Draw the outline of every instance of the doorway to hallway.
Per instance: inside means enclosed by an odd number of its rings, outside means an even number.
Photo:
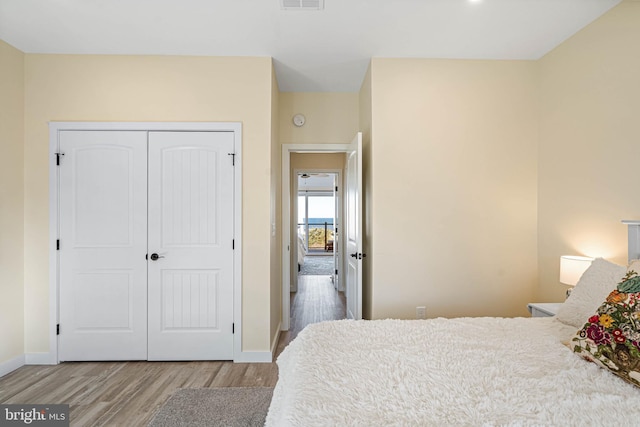
[[[339,248],[338,241],[341,218],[340,209],[339,173],[335,172],[311,170],[300,170],[294,174],[297,191],[292,199],[296,220],[298,270],[291,291],[291,329],[294,335],[309,324],[329,320],[344,319],[346,314],[344,293],[340,286]]]
[[[353,306],[355,310],[346,310],[353,319],[361,319],[361,267],[363,257],[361,245],[361,219],[362,214],[361,199],[361,133],[357,133],[352,144],[313,144],[283,145],[282,158],[282,264],[282,316],[281,331],[288,331],[293,320],[291,307],[292,301],[292,292],[298,292],[297,286],[298,278],[304,279],[305,275],[299,275],[299,262],[303,257],[298,249],[300,242],[297,222],[298,172],[337,172],[339,177],[338,189],[339,193],[337,210],[344,221],[338,220],[333,245],[338,265],[337,283],[338,291],[344,291],[347,306]],[[345,249],[347,244],[355,261],[355,267],[347,258]],[[343,182],[343,175],[350,178]]]

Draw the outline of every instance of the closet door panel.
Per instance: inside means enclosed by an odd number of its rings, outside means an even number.
[[[146,132],[134,131],[63,131],[60,135],[61,160],[59,170],[60,242],[60,341],[59,357],[61,361],[86,360],[135,360],[147,358],[147,275],[145,258],[147,241],[147,169]]]
[[[149,289],[149,360],[227,360],[233,358],[233,157],[233,132],[149,132],[149,139]]]

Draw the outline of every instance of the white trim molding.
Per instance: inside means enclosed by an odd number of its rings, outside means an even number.
[[[44,352],[40,353],[25,353],[25,365],[54,365],[58,363],[57,353],[49,352]]]
[[[268,351],[244,351],[238,356],[234,357],[234,363],[271,363],[273,360],[273,356],[272,352]]]
[[[343,169],[327,168],[297,168],[292,170],[292,175],[295,176],[301,173],[323,173],[332,174],[336,176],[335,184],[339,189],[338,195],[334,199],[339,213],[336,217],[340,235],[344,235],[344,229],[343,189],[342,182]],[[290,197],[299,193],[298,180],[294,180],[289,187],[291,192],[289,195],[292,205],[293,212],[297,212],[298,206],[297,197]],[[290,219],[290,223],[292,227],[290,232],[293,233],[290,249],[293,255],[293,259],[296,260],[298,249],[297,236],[295,231],[297,227],[293,223],[296,219]],[[335,267],[341,275],[343,271],[343,264],[340,257],[344,254],[343,240],[339,238],[338,243],[340,246],[338,249],[339,258]],[[290,292],[297,292],[298,280],[297,274],[290,275]],[[344,280],[339,281],[340,286],[344,285]],[[289,273],[293,273],[296,269],[292,268]],[[337,289],[343,292],[344,289]],[[313,194],[313,191],[308,192]]]
[[[0,363],[0,378],[16,370],[25,365],[25,355],[21,355]]]
[[[117,130],[158,131],[226,131],[234,133],[234,152],[235,156],[234,181],[234,239],[235,243],[234,260],[234,328],[235,332],[233,340],[234,362],[243,362],[248,358],[255,358],[255,352],[243,352],[242,347],[242,124],[238,122],[49,122],[49,276],[49,353],[35,353],[26,356],[27,364],[55,364],[59,362],[56,329],[59,319],[58,291],[59,287],[59,261],[56,243],[59,237],[58,174],[56,159],[59,145],[59,132],[67,130],[94,130],[98,131]]]
[[[272,361],[271,359],[272,362],[274,358],[277,351],[277,348],[279,341],[281,333],[281,323],[277,326],[277,331],[271,345],[271,349]]]

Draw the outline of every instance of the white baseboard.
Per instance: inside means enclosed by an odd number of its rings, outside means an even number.
[[[25,355],[21,355],[1,363],[0,364],[0,377],[4,376],[25,365]]]
[[[276,334],[273,340],[271,345],[271,349],[272,359],[276,353],[279,340],[281,332],[282,323],[281,321],[278,325]]]
[[[243,351],[239,354],[234,357],[234,363],[269,363],[273,362],[273,357],[279,340],[281,325],[280,323],[277,328],[277,332],[275,337],[271,344],[271,350],[262,352],[256,351],[253,352],[249,351]]]
[[[273,357],[271,351],[262,351],[264,352],[256,351],[244,351],[234,357],[234,363],[271,363]]]
[[[48,352],[46,353],[27,353],[25,356],[25,364],[30,365],[56,365],[57,363],[55,356]]]
[[[24,365],[55,365],[58,363],[50,353],[29,353],[1,364],[0,365],[0,376],[10,372]],[[234,363],[271,363],[273,359],[274,350],[278,340],[279,332],[278,332],[271,351],[266,351],[262,352],[258,351],[244,351],[234,357]],[[4,373],[3,374],[5,365],[10,366],[17,365]]]

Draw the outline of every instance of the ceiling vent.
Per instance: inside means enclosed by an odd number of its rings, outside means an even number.
[[[324,0],[280,0],[281,9],[286,10],[307,10],[311,11],[324,9]]]

